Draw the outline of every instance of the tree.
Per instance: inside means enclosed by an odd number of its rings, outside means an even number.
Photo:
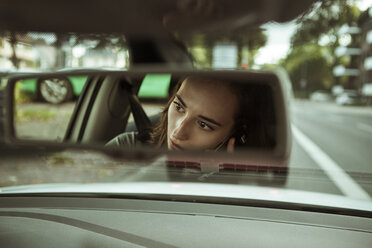
[[[337,0],[325,0],[315,3],[314,7],[297,19],[297,23],[300,24],[296,32],[291,40],[292,47],[300,45],[309,42],[317,42],[326,35],[330,37],[329,42],[329,46],[337,46],[338,42],[337,35],[339,30],[344,24],[348,24],[350,26],[356,25],[360,12],[359,8],[355,5],[355,1]]]
[[[326,47],[321,47],[315,44],[309,43],[308,44],[294,48],[290,52],[287,57],[280,62],[282,66],[286,69],[289,74],[295,94],[300,95],[303,97],[307,97],[309,93],[319,89],[329,89],[333,85],[334,81],[332,72],[331,61],[328,59],[330,54],[330,49]]]
[[[242,50],[244,46],[247,46],[249,52],[248,55],[248,67],[254,66],[255,62],[255,57],[261,47],[265,46],[267,41],[267,37],[265,33],[264,33],[262,29],[252,29],[247,31],[247,33],[241,33],[237,38],[239,46],[239,61],[241,61],[242,55]]]
[[[17,56],[16,50],[17,40],[14,33],[12,33],[10,38],[10,42],[12,50],[12,55],[10,59],[12,63],[15,68],[19,69],[20,61],[20,60]]]
[[[327,67],[322,69],[321,72],[314,72],[324,74],[326,77],[321,84],[317,83],[310,79],[308,81],[309,88],[314,89],[317,87],[329,88],[336,82],[332,74],[333,68],[337,65],[354,66],[357,62],[354,58],[350,59],[335,56],[335,49],[340,46],[339,37],[339,31],[342,26],[346,24],[349,26],[356,26],[357,21],[361,12],[353,0],[324,0],[314,4],[313,8],[296,20],[299,25],[297,30],[291,39],[291,54],[292,58],[288,57],[291,62],[285,63],[289,70],[294,70],[293,66],[288,64],[294,63],[293,56],[310,56],[313,62],[315,58],[320,59],[323,57],[324,61],[320,61],[318,62]],[[306,53],[302,54],[298,54],[295,50],[301,50],[306,51],[306,48],[299,48],[302,46],[316,48],[313,54]],[[353,78],[342,77],[337,79],[337,83],[343,82],[351,84]],[[321,56],[317,51],[327,51],[328,57]],[[293,71],[289,71],[289,73],[293,78],[296,73]],[[352,45],[357,46],[357,40],[353,40]],[[305,76],[314,76],[309,73]],[[326,68],[329,72],[325,73]],[[313,83],[317,85],[310,85]]]
[[[190,48],[193,55],[196,61],[196,65],[200,67],[212,67],[212,60],[213,48],[216,42],[233,42],[237,45],[238,49],[238,65],[241,61],[243,56],[243,50],[248,48],[248,62],[247,60],[248,67],[254,65],[255,56],[260,48],[264,46],[267,41],[267,37],[261,28],[254,27],[247,27],[238,29],[225,33],[217,33],[199,34],[191,36],[185,37],[180,37],[181,40],[186,43],[186,46]]]

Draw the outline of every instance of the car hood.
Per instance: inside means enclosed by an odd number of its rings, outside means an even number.
[[[128,182],[124,183],[107,183],[85,184],[51,184],[31,185],[7,187],[0,188],[0,195],[29,194],[41,193],[66,194],[93,194],[97,195],[104,194],[132,195],[139,196],[143,195],[154,196],[181,196],[185,199],[192,199],[195,197],[201,198],[201,197],[217,199],[224,199],[227,203],[231,200],[244,202],[247,200],[262,201],[276,203],[284,203],[306,205],[322,208],[330,208],[347,209],[372,212],[372,205],[370,201],[349,198],[341,195],[337,195],[322,193],[294,190],[265,187],[236,185],[227,185],[199,183],[171,182]]]

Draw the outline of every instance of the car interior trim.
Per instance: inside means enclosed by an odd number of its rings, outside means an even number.
[[[99,77],[97,83],[94,87],[92,95],[89,102],[83,119],[79,133],[78,137],[77,142],[81,142],[84,135],[85,130],[87,125],[90,114],[93,108],[94,102],[95,104],[95,99],[98,94],[100,88],[102,84],[104,79],[103,77]]]

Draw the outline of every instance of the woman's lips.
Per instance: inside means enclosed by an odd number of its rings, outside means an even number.
[[[181,150],[183,150],[183,148],[175,143],[173,140],[170,140],[171,146],[172,149]]]

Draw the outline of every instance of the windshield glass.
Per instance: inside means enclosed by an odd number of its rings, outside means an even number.
[[[79,192],[79,184],[137,182],[171,182],[173,190],[192,183],[244,186],[248,189],[263,189],[272,196],[284,195],[286,191],[327,194],[370,202],[372,194],[372,95],[372,2],[367,0],[316,2],[312,7],[293,21],[282,23],[270,22],[257,26],[252,25],[223,32],[172,33],[172,40],[166,43],[158,39],[154,43],[121,35],[69,34],[26,32],[22,33],[0,32],[0,55],[1,81],[0,90],[5,88],[8,77],[20,73],[58,72],[60,76],[29,76],[16,80],[14,88],[14,129],[16,138],[34,142],[44,149],[27,152],[27,147],[4,149],[1,160],[0,187],[18,186],[52,184],[76,184],[73,192]],[[150,132],[141,132],[149,126],[139,126],[134,103],[141,105],[153,125]],[[221,71],[226,74],[180,74],[169,72],[169,68],[190,69],[188,61],[198,71]],[[41,141],[51,141],[59,145],[90,145],[93,147],[50,151]],[[252,72],[262,72],[246,79],[248,90],[237,87],[244,80],[240,77],[226,79],[230,72]],[[79,70],[113,70],[125,76],[82,73]],[[276,75],[264,84],[255,80],[263,75]],[[131,149],[136,142],[146,143],[142,150]],[[150,69],[165,67],[163,72],[152,73]],[[57,190],[49,185],[42,188],[47,192]],[[142,70],[136,74],[124,74],[137,68]],[[240,151],[239,144],[249,148]],[[208,191],[211,196],[221,192]]]
[[[124,35],[77,34],[63,34],[51,33],[29,32],[20,33],[2,32],[0,35],[0,63],[3,71],[17,71],[28,72],[58,70],[66,68],[126,68],[128,65],[128,49]]]

